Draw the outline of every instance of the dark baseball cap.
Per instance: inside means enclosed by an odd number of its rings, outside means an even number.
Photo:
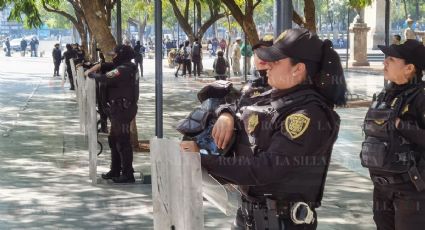
[[[255,50],[255,52],[259,58],[265,61],[271,62],[280,60],[288,57],[303,60],[311,61],[316,62],[320,62],[322,55],[322,46],[323,42],[319,39],[317,35],[312,33],[308,30],[304,28],[296,28],[294,29],[289,29],[280,34],[280,36],[275,40],[274,44],[270,47],[259,48]]]
[[[420,42],[416,40],[410,39],[408,39],[403,43],[399,45],[395,45],[395,44],[389,46],[379,45],[378,46],[378,47],[385,55],[398,58],[403,59],[410,63],[414,64],[417,68],[425,69],[425,46]]]
[[[269,47],[273,45],[273,41],[274,39],[273,35],[266,35],[262,37],[252,48],[254,50],[261,47],[262,46]]]

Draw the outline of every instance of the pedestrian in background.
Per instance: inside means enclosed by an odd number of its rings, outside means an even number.
[[[224,52],[222,51],[218,51],[217,53],[217,57],[214,61],[213,66],[213,68],[215,75],[216,80],[226,80],[228,77],[227,73],[229,72],[229,65],[228,61],[224,58]]]
[[[401,36],[397,34],[395,34],[394,36],[393,34],[392,40],[392,44],[396,45],[400,45],[401,43]]]
[[[227,44],[224,38],[222,38],[219,44],[221,51],[223,51],[223,54],[226,50]]]
[[[425,226],[425,84],[422,79],[425,66],[425,47],[420,41],[409,39],[400,45],[382,46],[377,47],[387,56],[384,62],[384,78],[391,82],[373,101],[365,117],[363,128],[365,135],[365,140],[362,145],[361,155],[361,164],[369,169],[369,173],[374,185],[373,198],[373,208],[374,220],[378,230],[423,230]]]
[[[5,43],[6,48],[5,49],[5,54],[8,58],[9,57],[11,56],[10,43],[9,39],[7,36]]]
[[[232,47],[232,57],[231,55],[232,61],[232,69],[235,76],[241,76],[240,64],[241,54],[241,47],[240,49],[241,42],[241,38],[239,37],[237,37],[235,42]]]
[[[199,78],[201,71],[202,53],[202,46],[200,43],[198,38],[195,38],[194,41],[191,52],[192,56],[193,68],[193,73],[196,78],[197,73]]]
[[[37,50],[39,43],[38,39],[34,36],[31,40],[30,43],[31,57],[37,57]]]
[[[244,74],[252,75],[251,74],[251,58],[253,55],[252,46],[248,43],[244,42],[241,47],[241,56],[244,57]]]
[[[191,50],[190,43],[187,39],[187,41],[185,41],[184,46],[182,50],[183,56],[183,76],[186,76],[186,72],[188,72],[190,78],[191,76]]]
[[[21,53],[22,56],[25,56],[26,54],[26,49],[28,44],[27,43],[27,42],[24,37],[23,37],[20,43]]]
[[[140,67],[140,76],[143,77],[143,62],[142,47],[140,43],[140,41],[136,41],[136,45],[134,47],[134,52],[135,54],[134,59],[136,66]]]
[[[54,72],[53,77],[58,76],[60,76],[59,71],[60,64],[62,59],[62,56],[59,43],[56,43],[54,47],[52,53],[53,60],[54,66]]]

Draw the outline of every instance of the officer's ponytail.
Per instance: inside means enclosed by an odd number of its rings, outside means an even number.
[[[346,97],[347,88],[343,70],[339,56],[333,48],[333,43],[327,39],[323,41],[322,52],[322,57],[318,73],[313,77],[313,81],[315,86],[320,93],[332,103],[337,106],[345,105],[347,100]]]

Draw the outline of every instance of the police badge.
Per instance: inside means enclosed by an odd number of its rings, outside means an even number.
[[[308,128],[311,119],[303,114],[290,114],[285,120],[285,127],[283,127],[283,122],[282,125],[282,132],[284,135],[285,129],[292,139],[293,139],[297,138],[303,135],[304,133]]]
[[[259,122],[259,118],[257,114],[255,113],[254,113],[250,115],[248,121],[248,125],[247,130],[250,135],[255,129]]]

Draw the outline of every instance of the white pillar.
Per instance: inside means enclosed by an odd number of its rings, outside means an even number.
[[[365,23],[371,28],[368,34],[367,39],[368,49],[378,49],[377,45],[385,45],[385,0],[374,0],[371,5],[365,8]]]

